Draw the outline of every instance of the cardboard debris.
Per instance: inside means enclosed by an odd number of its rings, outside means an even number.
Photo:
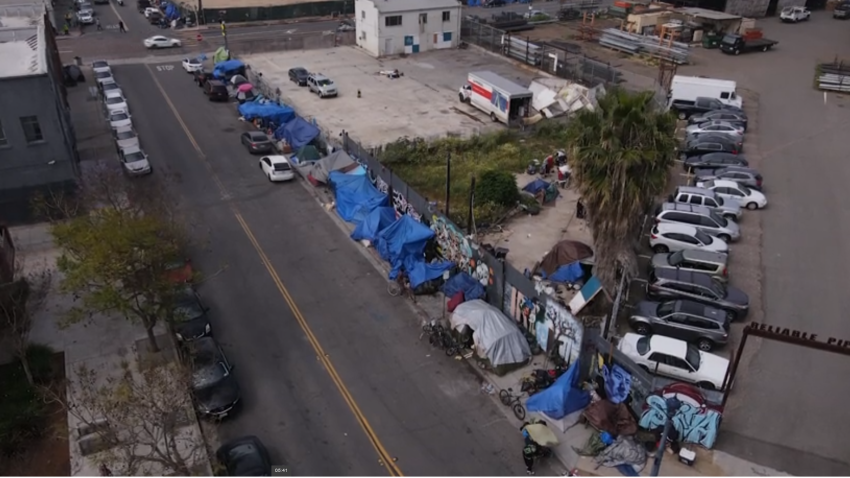
[[[555,78],[535,78],[529,86],[529,90],[533,92],[532,107],[540,113],[544,118],[551,118],[574,113],[582,109],[594,110],[598,104],[596,98],[605,94],[605,89],[601,84],[593,88],[588,88],[577,83]]]

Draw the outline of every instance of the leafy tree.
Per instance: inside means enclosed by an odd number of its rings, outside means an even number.
[[[596,255],[597,274],[609,290],[614,288],[618,269],[622,268],[628,276],[636,275],[636,261],[635,242],[642,217],[656,196],[664,192],[670,168],[674,159],[676,119],[656,106],[651,92],[633,93],[615,87],[599,100],[599,107],[593,111],[581,110],[568,125],[566,133],[570,147],[569,161],[572,169],[572,176],[587,210],[589,223],[593,233]]]
[[[28,276],[9,283],[0,285],[0,329],[9,340],[14,354],[20,361],[27,380],[30,385],[36,385],[27,352],[29,346],[29,335],[31,330],[33,314],[42,307],[52,282],[52,270],[44,269],[29,274]]]
[[[489,203],[504,206],[514,206],[519,199],[520,195],[516,182],[516,178],[511,172],[499,170],[489,170],[482,173],[475,186],[475,194],[476,202],[483,204]]]
[[[80,216],[55,224],[52,229],[53,238],[63,252],[56,263],[63,275],[61,283],[62,290],[82,299],[82,304],[71,309],[67,318],[70,323],[80,322],[94,313],[117,313],[128,319],[140,322],[146,330],[152,351],[158,351],[154,330],[160,319],[171,317],[173,300],[180,287],[168,275],[169,267],[181,260],[183,247],[182,235],[171,223],[155,214],[147,215],[131,208],[106,206]]]

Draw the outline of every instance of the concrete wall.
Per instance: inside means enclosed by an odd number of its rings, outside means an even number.
[[[357,45],[374,57],[380,56],[380,48],[379,44],[380,30],[378,23],[379,14],[373,2],[368,0],[356,0],[355,5],[356,31],[356,37]]]

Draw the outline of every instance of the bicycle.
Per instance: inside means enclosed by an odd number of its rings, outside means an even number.
[[[388,281],[387,290],[390,296],[396,297],[405,292],[408,297],[415,302],[416,300],[408,279],[406,275],[400,273],[395,280]]]
[[[423,325],[423,331],[429,334],[429,342],[432,346],[442,348],[447,356],[453,356],[458,352],[459,347],[452,336],[450,332],[440,325],[427,323],[427,324]]]
[[[500,400],[503,405],[510,407],[516,418],[522,421],[526,416],[526,411],[521,401],[522,394],[514,395],[512,388],[500,390],[499,395]]]

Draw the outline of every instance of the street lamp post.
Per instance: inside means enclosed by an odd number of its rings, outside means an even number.
[[[658,476],[664,453],[666,449],[666,444],[668,436],[672,427],[672,421],[681,406],[681,402],[675,397],[666,399],[666,420],[662,435],[660,444],[656,453],[653,466],[652,471],[650,476]]]

